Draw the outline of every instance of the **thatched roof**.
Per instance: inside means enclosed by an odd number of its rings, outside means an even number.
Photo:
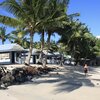
[[[0,53],[13,51],[24,51],[24,48],[19,45],[15,43],[11,44],[8,44],[0,45]]]

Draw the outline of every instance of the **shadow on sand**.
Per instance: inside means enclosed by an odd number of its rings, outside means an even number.
[[[85,76],[81,69],[80,67],[80,69],[76,69],[70,66],[68,67],[66,67],[61,70],[60,69],[52,73],[50,73],[46,75],[41,76],[41,78],[40,78],[35,81],[33,81],[33,85],[34,84],[38,85],[36,84],[49,83],[55,83],[54,85],[56,88],[54,92],[57,94],[57,93],[64,92],[71,92],[83,86],[93,87],[95,86],[88,77],[91,75],[89,75]]]
[[[60,68],[54,71],[44,75],[40,76],[36,78],[36,77],[32,79],[32,81],[21,84],[20,85],[26,84],[37,85],[44,83],[49,83],[50,85],[50,83],[54,85],[55,87],[54,93],[57,94],[57,93],[66,92],[71,92],[83,86],[94,87],[95,87],[95,86],[88,77],[92,75],[90,74],[86,76],[84,75],[82,67],[69,66],[65,66],[65,67]],[[94,73],[98,73],[93,69],[95,68],[90,68],[91,72]],[[100,81],[99,79],[98,81]]]

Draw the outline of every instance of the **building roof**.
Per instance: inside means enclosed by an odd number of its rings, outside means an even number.
[[[11,44],[8,44],[0,45],[0,52],[2,52],[3,54],[3,52],[16,51],[24,51],[24,48],[19,45],[15,43]]]
[[[32,51],[32,55],[39,55],[40,51],[39,49],[33,48]],[[26,55],[28,55],[29,49],[25,49],[25,51],[27,51]]]

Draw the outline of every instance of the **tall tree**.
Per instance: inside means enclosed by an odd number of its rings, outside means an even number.
[[[0,4],[3,8],[4,9],[10,13],[13,14],[13,17],[11,17],[0,15],[0,22],[6,25],[8,25],[14,27],[19,27],[23,28],[23,29],[28,31],[30,37],[30,41],[28,42],[30,42],[29,53],[27,58],[25,62],[25,63],[29,64],[30,63],[30,59],[32,54],[33,44],[33,39],[35,32],[37,32],[40,27],[43,26],[42,28],[43,32],[45,29],[45,31],[50,33],[48,38],[48,42],[49,44],[50,36],[51,33],[49,32],[50,28],[49,29],[45,27],[49,24],[49,28],[51,24],[49,23],[52,23],[53,28],[55,24],[57,26],[61,25],[59,26],[63,25],[60,22],[62,21],[64,24],[63,20],[65,20],[66,16],[66,8],[69,2],[69,0],[5,0],[4,2]]]
[[[0,22],[6,25],[8,25],[14,27],[19,27],[23,28],[23,29],[28,31],[30,38],[30,42],[29,53],[27,58],[25,62],[28,64],[30,63],[31,53],[32,55],[33,41],[33,37],[35,33],[38,26],[42,23],[50,19],[48,18],[49,19],[45,19],[45,16],[42,14],[45,12],[43,12],[46,6],[47,0],[5,0],[4,2],[0,4],[1,7],[2,5],[3,9],[6,9],[9,13],[13,14],[14,17],[13,18],[11,17],[0,15]]]
[[[46,32],[48,35],[47,42],[48,46],[47,48],[47,52],[48,54],[48,50],[50,49],[50,42],[51,36],[55,34],[55,33],[59,33],[59,30],[64,27],[64,25],[69,23],[68,19],[68,15],[66,13],[68,8],[69,0],[56,0],[58,1],[52,0],[51,0],[49,10],[48,9],[49,14],[53,13],[53,17],[57,17],[57,19],[55,20],[53,20],[53,22],[48,24],[46,27]],[[52,1],[54,2],[52,5]]]
[[[94,53],[97,55],[95,56],[100,56],[100,38],[95,38],[96,42],[96,44],[94,48]]]
[[[2,41],[2,43],[3,45],[6,40],[7,38],[6,32],[6,28],[4,27],[0,27],[0,38]]]
[[[28,64],[29,64],[32,52],[33,44],[33,37],[39,26],[49,23],[51,23],[55,20],[57,20],[61,19],[66,16],[61,17],[58,12],[65,9],[60,9],[55,6],[56,4],[56,2],[60,4],[62,5],[60,6],[64,6],[62,4],[66,5],[65,4],[66,0],[5,0],[4,2],[0,4],[0,6],[1,6],[14,16],[13,18],[6,16],[0,15],[0,22],[6,25],[8,25],[14,27],[20,27],[28,31],[30,38],[30,47],[28,56],[25,62]],[[55,7],[58,9],[51,10],[52,6],[53,4],[53,8]],[[55,16],[56,15],[58,16]]]
[[[27,33],[26,31],[22,30],[17,30],[13,31],[7,35],[10,42],[12,43],[16,43],[20,45],[25,48],[29,48],[29,39],[26,37]]]
[[[93,59],[94,53],[92,52],[93,50],[94,45],[95,47],[95,41],[94,37],[89,31],[87,27],[87,25],[86,27],[83,23],[77,22],[72,22],[72,26],[70,31],[69,32],[70,33],[72,34],[67,35],[69,34],[66,34],[62,35],[61,39],[60,41],[67,45],[68,45],[69,51],[71,55],[71,56],[75,58],[76,64],[81,61],[79,60],[82,58],[86,59],[89,58],[90,58],[92,57]],[[68,32],[67,30],[66,31]]]

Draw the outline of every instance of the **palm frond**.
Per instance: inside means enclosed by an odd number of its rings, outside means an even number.
[[[13,27],[16,27],[20,25],[21,23],[21,21],[17,20],[17,19],[5,16],[1,15],[0,16],[0,23]]]
[[[6,11],[8,11],[10,13],[13,14],[13,16],[15,16],[15,17],[25,18],[27,15],[23,9],[21,5],[19,5],[19,3],[17,2],[17,0],[6,0],[0,4],[0,6],[7,10]],[[18,1],[19,1],[19,0]],[[26,16],[25,16],[26,15]]]

